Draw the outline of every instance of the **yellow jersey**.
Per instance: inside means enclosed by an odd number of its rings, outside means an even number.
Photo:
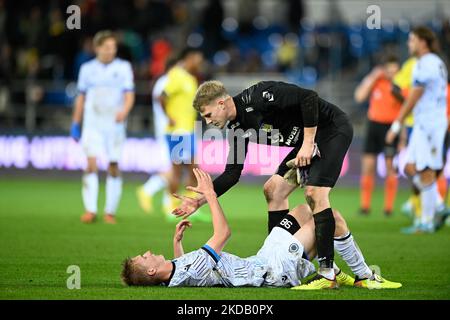
[[[175,121],[175,126],[168,124],[165,130],[167,134],[191,134],[194,132],[195,122],[197,115],[196,111],[193,107],[193,103],[198,85],[196,78],[180,66],[175,66],[168,72],[168,76],[166,84],[164,88],[164,92],[166,96],[166,106],[165,110],[169,117]]]
[[[415,57],[411,57],[405,61],[402,66],[399,72],[395,76],[393,82],[401,89],[403,93],[409,92],[412,85],[412,75],[414,67],[417,61]],[[405,120],[405,126],[412,127],[414,123],[413,113],[411,112]]]

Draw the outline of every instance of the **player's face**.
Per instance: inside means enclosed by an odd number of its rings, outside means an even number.
[[[157,268],[162,265],[165,261],[165,260],[164,256],[160,255],[154,255],[152,252],[148,251],[143,254],[137,256],[133,258],[133,262],[148,270],[148,269]]]
[[[199,52],[194,52],[196,53],[192,53],[189,58],[189,66],[190,72],[194,73],[195,74],[200,73],[202,67],[203,61],[203,54]]]
[[[209,105],[203,107],[203,112],[201,112],[201,115],[205,120],[208,125],[212,125],[218,128],[223,129],[228,121],[223,99],[219,99]]]
[[[392,63],[388,63],[384,65],[385,72],[387,79],[392,80],[397,72],[399,71],[399,64],[394,62],[390,62]]]
[[[115,40],[111,38],[107,38],[99,47],[98,45],[95,49],[97,57],[100,61],[104,63],[108,63],[112,61],[115,57],[117,52],[117,44]]]
[[[408,45],[409,53],[411,56],[416,56],[418,52],[418,48],[419,46],[420,40],[415,34],[411,32],[409,35],[408,41]]]

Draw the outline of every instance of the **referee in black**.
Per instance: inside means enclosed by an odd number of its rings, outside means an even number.
[[[207,81],[198,88],[193,105],[207,123],[222,129],[227,125],[230,150],[225,171],[214,180],[214,188],[217,196],[221,196],[238,182],[243,169],[249,141],[273,145],[293,147],[293,149],[280,164],[277,171],[264,185],[264,193],[268,204],[269,216],[269,231],[280,222],[289,211],[288,195],[297,187],[288,183],[283,177],[289,169],[286,164],[290,160],[296,158],[295,162],[298,167],[309,166],[309,176],[305,189],[305,197],[314,214],[315,228],[319,267],[318,275],[309,283],[304,285],[306,289],[336,288],[335,276],[333,267],[335,222],[329,200],[329,193],[338,179],[346,153],[351,143],[353,135],[353,128],[346,114],[336,106],[320,98],[316,92],[288,83],[272,81],[263,81],[246,89],[234,97],[230,97],[221,81]],[[183,202],[173,213],[178,216],[188,217],[207,201],[202,198],[193,199],[179,196]],[[312,158],[315,142],[320,150],[320,157]]]

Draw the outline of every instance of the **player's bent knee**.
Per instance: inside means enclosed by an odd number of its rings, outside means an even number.
[[[345,223],[345,220],[344,219],[338,210],[333,209],[332,211],[333,213],[334,218],[336,222],[336,223],[341,222]]]
[[[276,188],[275,183],[274,183],[270,180],[266,182],[263,187],[264,196],[265,196],[267,202],[269,202],[273,201],[274,197],[275,189]]]

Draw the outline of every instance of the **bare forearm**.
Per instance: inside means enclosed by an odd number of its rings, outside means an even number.
[[[178,258],[184,254],[183,245],[182,247],[182,242],[175,239],[173,241],[174,254],[174,258]]]
[[[162,109],[166,116],[168,116],[166,106],[167,108],[167,95],[163,92],[161,96],[160,95],[158,99],[161,105]]]
[[[84,107],[85,97],[83,94],[79,94],[81,95],[78,95],[75,101],[75,105],[73,114],[72,119],[73,122],[77,123],[81,123]]]
[[[317,131],[317,127],[305,127],[304,130],[304,134],[303,143],[312,144],[314,144],[316,132]]]
[[[359,103],[361,103],[366,100],[369,96],[375,83],[377,79],[373,75],[369,74],[369,75],[365,77],[355,90],[354,97],[355,101]]]
[[[215,236],[222,238],[228,238],[230,233],[230,229],[228,223],[226,219],[223,211],[218,201],[217,197],[215,193],[205,195],[205,199],[208,203],[210,207],[212,217],[212,221],[214,233]]]
[[[133,92],[127,92],[126,94],[125,92],[124,104],[123,109],[128,115],[134,105],[135,99],[135,93]]]
[[[397,118],[397,119],[401,124],[413,109],[417,102],[419,100],[423,93],[423,88],[419,87],[416,87],[412,89],[410,94],[405,102],[402,107]]]

